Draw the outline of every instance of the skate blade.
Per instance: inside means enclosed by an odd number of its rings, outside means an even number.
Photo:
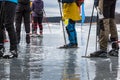
[[[1,58],[6,59],[11,59],[10,56],[11,55],[5,55]]]
[[[92,58],[94,57],[86,56],[80,56],[83,58]]]
[[[85,56],[80,56],[83,58],[110,58],[108,57],[97,57]]]
[[[59,47],[56,49],[76,49],[80,47],[66,47],[68,48],[64,47]]]
[[[43,38],[43,35],[39,35],[36,37]]]
[[[9,59],[18,58],[16,57],[10,57],[10,55],[5,55],[1,58],[5,59]]]

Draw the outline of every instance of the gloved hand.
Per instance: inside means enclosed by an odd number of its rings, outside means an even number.
[[[57,1],[60,2],[60,0]]]
[[[97,7],[99,3],[99,0],[94,0],[94,6]]]

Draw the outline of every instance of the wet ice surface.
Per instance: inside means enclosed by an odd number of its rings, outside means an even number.
[[[85,55],[86,44],[89,27],[89,24],[86,24],[81,28],[80,24],[76,24],[78,25],[76,26],[78,39],[79,48],[75,49],[58,49],[59,46],[64,45],[64,42],[62,28],[59,24],[53,24],[51,23],[48,28],[48,24],[44,24],[44,33],[43,38],[36,37],[32,38],[31,37],[31,42],[30,46],[27,46],[25,40],[25,36],[24,27],[22,30],[21,42],[19,46],[19,57],[16,59],[0,59],[0,80],[120,80],[120,63],[119,58],[114,57],[106,58],[107,59],[101,58],[86,58],[80,57]],[[94,24],[91,29],[91,34],[88,48],[87,53],[88,56],[90,54],[88,53],[95,51],[95,40],[96,42],[95,35],[96,34],[95,31],[96,29]],[[8,52],[9,43],[4,44],[7,48],[6,53]],[[120,32],[120,25],[116,25],[118,26],[118,35]],[[51,28],[51,32],[50,33],[49,27]]]

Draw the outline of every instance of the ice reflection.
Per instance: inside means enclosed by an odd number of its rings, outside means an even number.
[[[61,45],[62,44],[64,44],[62,34],[61,32],[58,24],[54,24],[57,26],[52,27],[52,34],[49,34],[48,30],[49,31],[47,26],[45,26],[44,31],[45,29],[45,33],[43,38],[39,38],[37,37],[31,38],[31,42],[29,47],[29,45],[26,46],[25,38],[25,34],[22,35],[21,43],[19,46],[19,55],[17,59],[0,59],[0,80],[120,80],[120,58],[112,57],[106,59],[100,58],[82,58],[81,55],[84,55],[87,39],[88,27],[89,29],[88,25],[82,27],[84,31],[81,33],[79,29],[78,31],[78,40],[79,48],[77,49],[58,49],[57,47]],[[93,25],[92,28],[92,35],[90,39],[90,45],[88,49],[88,56],[89,54],[89,53],[95,51],[95,25]],[[6,44],[7,48],[6,47],[7,53],[9,49],[8,48],[9,46],[7,42]],[[118,26],[118,30],[120,30],[119,25]],[[78,27],[79,28],[80,30],[80,27]]]
[[[0,68],[0,80],[36,80],[41,79],[43,70],[42,64],[43,62],[43,51],[42,47],[38,47],[41,46],[42,46],[42,39],[38,39],[40,40],[35,42],[37,42],[36,46],[32,45],[28,46],[19,46],[20,53],[18,54],[20,54],[19,58],[15,59],[1,59]]]
[[[80,74],[78,73],[79,69],[78,64],[77,66],[77,61],[76,50],[78,49],[68,49],[70,50],[66,50],[64,57],[65,57],[64,60],[65,58],[64,63],[63,76],[62,80],[80,80]]]
[[[120,80],[120,56],[118,60],[118,65],[117,76],[117,80]]]
[[[30,55],[28,64],[30,73],[30,79],[28,80],[34,80],[43,78],[42,77],[43,72],[42,74],[43,71],[43,50],[42,46],[43,46],[42,42],[42,38],[33,38],[31,41],[31,47],[29,51],[30,51]]]
[[[21,65],[22,62],[18,59],[11,59],[13,60],[7,59],[9,60],[2,59],[1,63],[2,62],[0,65],[0,80],[24,80],[23,75],[24,73],[22,71],[22,66],[21,68],[22,64]]]
[[[116,80],[117,76],[118,64],[118,59],[117,61],[115,57],[112,58],[104,59],[99,58],[97,59],[98,58],[94,59],[90,59],[91,61],[95,61],[93,62],[95,63],[91,62],[91,64],[92,66],[93,65],[94,63],[95,68],[94,68],[95,72],[95,77],[94,76],[93,80]],[[91,74],[91,72],[93,72],[94,74],[94,71],[92,71],[91,70],[89,74]],[[89,76],[92,77],[92,76],[93,75]],[[90,67],[93,68],[91,67],[93,66]]]

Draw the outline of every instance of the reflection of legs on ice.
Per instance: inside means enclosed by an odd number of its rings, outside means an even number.
[[[77,34],[75,28],[75,21],[74,21],[70,19],[68,25],[66,26],[66,30],[68,35],[69,43],[65,45],[60,47],[61,48],[77,48],[78,45],[77,40]]]

